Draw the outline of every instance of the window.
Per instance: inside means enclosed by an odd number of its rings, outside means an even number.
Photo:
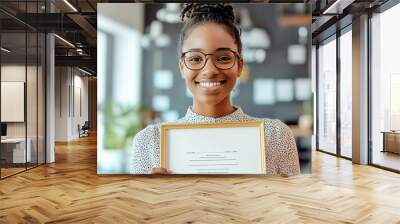
[[[350,28],[349,30],[340,36],[340,154],[345,157],[352,158],[352,33]]]
[[[400,170],[400,107],[398,98],[400,94],[400,64],[398,61],[398,52],[400,52],[400,32],[398,28],[398,21],[400,21],[400,4],[399,4],[379,14],[375,14],[371,19],[371,58],[372,62],[371,79],[371,100],[370,98],[371,109],[370,113],[371,119],[371,133],[372,147],[371,160],[373,164],[397,170]]]
[[[328,152],[336,154],[336,40],[334,36],[331,41],[319,46],[318,51],[318,108],[318,149]]]

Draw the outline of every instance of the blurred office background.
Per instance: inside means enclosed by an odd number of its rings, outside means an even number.
[[[182,5],[178,3],[158,4],[105,4],[98,4],[98,126],[98,173],[122,173],[129,172],[131,145],[134,135],[148,124],[159,122],[170,122],[184,116],[192,101],[191,95],[180,75],[178,67],[177,40],[182,24],[179,19]],[[243,55],[246,66],[234,90],[232,97],[234,105],[240,106],[248,114],[258,117],[277,118],[290,126],[296,137],[301,163],[302,172],[307,173],[311,172],[311,137],[313,125],[313,104],[311,72],[311,38],[310,31],[311,17],[309,4],[233,4],[236,14],[240,19],[240,26],[242,30]]]

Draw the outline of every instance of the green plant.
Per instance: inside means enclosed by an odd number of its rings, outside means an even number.
[[[124,149],[132,143],[132,140],[136,133],[140,131],[140,113],[147,108],[143,106],[136,106],[123,104],[115,102],[111,97],[105,100],[103,109],[104,115],[104,145],[105,149]]]

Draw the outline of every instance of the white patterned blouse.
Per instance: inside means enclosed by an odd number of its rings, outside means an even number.
[[[255,118],[244,113],[240,107],[237,107],[235,111],[228,115],[222,117],[216,118],[209,117],[197,114],[189,107],[185,116],[173,123],[207,123],[249,121],[255,121],[264,120],[265,128],[265,147],[266,173],[270,175],[295,175],[300,173],[299,159],[295,140],[291,131],[287,125],[277,119]],[[152,168],[160,167],[159,155],[160,147],[160,124],[154,124],[148,126],[137,134],[133,141],[133,150],[132,167],[131,172],[134,174],[149,174]]]

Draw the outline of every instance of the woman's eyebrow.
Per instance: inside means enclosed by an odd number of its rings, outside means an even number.
[[[203,51],[203,49],[199,48],[193,48],[191,49],[187,50],[189,51]],[[218,48],[214,51],[228,50],[232,50],[229,48]]]
[[[232,50],[229,48],[220,48],[216,49],[216,51],[225,50]]]
[[[187,50],[189,51],[202,51],[204,49],[198,48],[193,48],[191,49]]]

